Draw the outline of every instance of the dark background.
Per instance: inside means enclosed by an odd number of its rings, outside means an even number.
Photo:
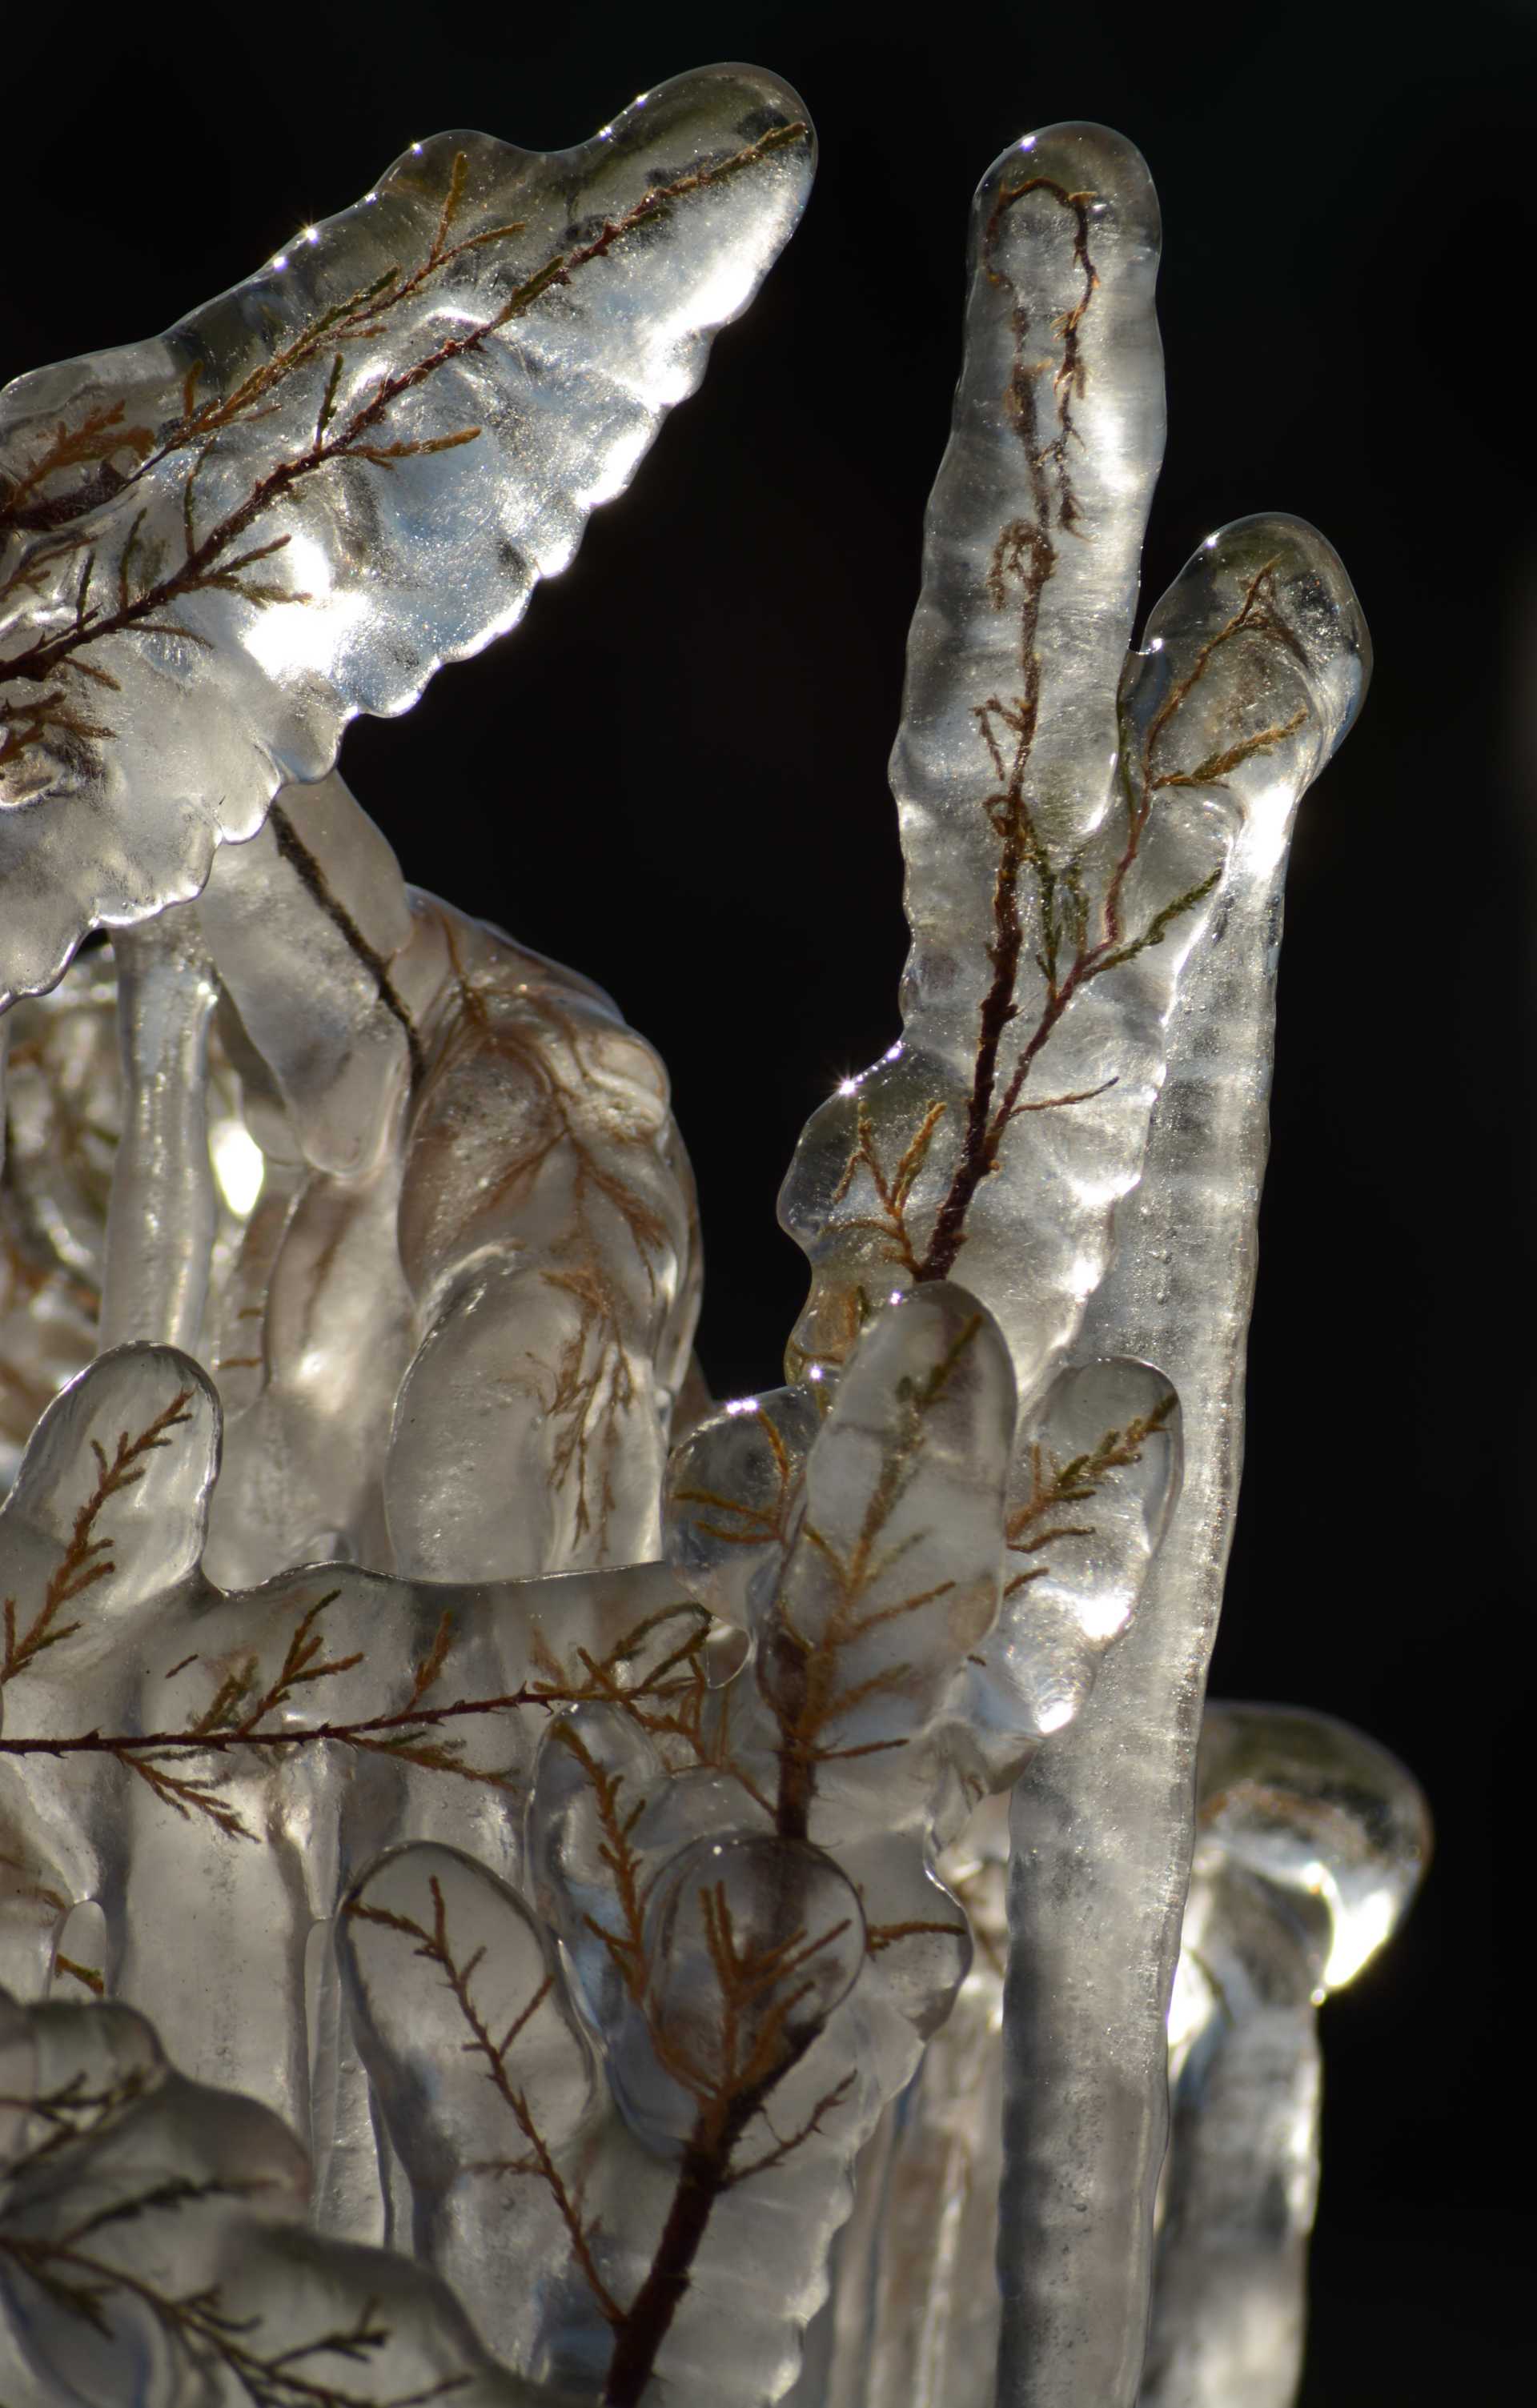
[[[1115,123],[1144,149],[1163,195],[1171,435],[1145,573],[1154,597],[1209,528],[1260,507],[1294,509],[1324,527],[1353,570],[1376,638],[1378,675],[1363,723],[1304,809],[1292,877],[1243,1502],[1214,1687],[1323,1707],[1360,1723],[1403,1756],[1430,1791],[1441,1851],[1420,1906],[1395,1948],[1325,2015],[1329,2089],[1306,2408],[1524,2397],[1537,2228],[1525,1882],[1531,1462],[1532,788],[1537,781],[1537,520],[1525,351],[1536,232],[1537,11],[1462,0],[1433,38],[1400,11],[1365,4],[1202,12],[1110,6],[941,11],[909,38],[875,10],[723,6],[522,14],[465,6],[443,26],[391,7],[117,21],[85,36],[63,11],[32,11],[0,36],[8,231],[0,294],[0,373],[151,333],[363,192],[410,138],[467,123],[539,150],[582,139],[641,88],[716,57],[752,58],[793,80],[820,128],[823,167],[805,224],[746,322],[722,337],[706,384],[509,643],[439,677],[410,719],[352,730],[343,764],[416,879],[597,977],[663,1051],[699,1175],[710,1267],[701,1351],[717,1394],[770,1382],[805,1280],[772,1203],[801,1121],[834,1082],[890,1042],[905,939],[884,762],[895,727],[925,494],[943,443],[957,352],[967,197],[992,157],[1024,129],[1077,115]]]

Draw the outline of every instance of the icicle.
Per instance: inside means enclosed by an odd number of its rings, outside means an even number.
[[[99,1341],[103,1351],[135,1338],[196,1351],[218,1211],[207,1122],[207,1039],[218,989],[194,918],[173,912],[159,921],[117,934],[119,1015],[124,1092],[122,1122],[109,1208]]]
[[[1220,1602],[1241,1461],[1243,1367],[1255,1267],[1255,1222],[1264,1159],[1282,887],[1295,804],[1350,724],[1369,670],[1366,634],[1345,574],[1321,537],[1297,521],[1253,519],[1203,546],[1150,620],[1145,651],[1128,674],[1124,744],[1156,775],[1222,789],[1244,813],[1217,921],[1191,967],[1140,1185],[1120,1212],[1114,1262],[1085,1319],[1085,1342],[1156,1360],[1181,1396],[1186,1456],[1183,1495],[1130,1634],[1109,1659],[1068,1749],[1043,1752],[1014,1794],[1007,2010],[1007,2158],[1002,2207],[1000,2408],[1131,2408],[1139,2386],[1148,2311],[1154,2203],[1167,2131],[1165,2022],[1190,1863],[1196,1754],[1205,1675]]]

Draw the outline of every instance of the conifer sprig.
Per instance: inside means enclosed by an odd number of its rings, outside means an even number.
[[[90,767],[115,732],[106,719],[85,715],[70,691],[76,677],[113,692],[120,681],[92,652],[112,638],[168,636],[206,646],[209,639],[176,613],[190,596],[218,591],[258,608],[306,603],[309,595],[270,571],[292,540],[288,533],[245,541],[275,509],[292,503],[313,479],[349,461],[391,473],[403,462],[471,446],[484,431],[477,424],[418,439],[390,434],[398,404],[455,363],[470,358],[540,302],[694,194],[735,178],[809,133],[799,122],[773,128],[728,157],[653,186],[588,239],[553,252],[516,284],[496,310],[371,380],[344,407],[339,400],[350,349],[381,339],[394,314],[467,253],[506,242],[526,229],[518,220],[451,239],[465,199],[467,160],[456,152],[428,255],[412,271],[393,264],[367,285],[327,308],[223,394],[201,398],[198,365],[184,379],[180,417],[159,441],[149,427],[122,425],[122,404],[97,407],[73,427],[61,422],[37,456],[0,495],[0,530],[45,537],[0,583],[0,609],[41,586],[62,561],[79,558],[73,613],[65,626],[49,625],[0,662],[0,769],[26,752],[46,746]],[[291,383],[330,352],[309,440],[257,476],[244,497],[199,530],[195,502],[197,481],[223,437],[276,411]],[[143,514],[130,527],[111,595],[99,595],[91,517],[172,459],[186,460],[180,495],[182,554],[173,565],[151,560],[136,575],[134,558]],[[82,466],[92,473],[68,494],[46,494],[50,482]],[[114,455],[133,458],[126,475],[113,467]]]
[[[976,1046],[952,1169],[926,1240],[911,1225],[913,1193],[949,1105],[941,1097],[927,1102],[893,1168],[886,1167],[867,1099],[857,1103],[855,1143],[830,1202],[836,1211],[863,1182],[874,1204],[839,1225],[877,1238],[879,1257],[918,1283],[949,1277],[967,1239],[969,1213],[979,1190],[998,1164],[1010,1127],[1024,1116],[1087,1106],[1116,1085],[1114,1075],[1086,1087],[1041,1096],[1032,1087],[1038,1065],[1071,1009],[1093,983],[1157,945],[1216,888],[1220,867],[1156,907],[1138,924],[1128,920],[1128,893],[1160,794],[1181,787],[1220,787],[1235,769],[1294,736],[1309,717],[1306,707],[1215,750],[1192,767],[1169,767],[1168,742],[1218,655],[1242,634],[1257,635],[1301,658],[1301,646],[1278,607],[1272,561],[1257,572],[1230,620],[1204,643],[1151,719],[1139,746],[1124,747],[1119,761],[1123,837],[1097,895],[1087,850],[1055,862],[1029,801],[1028,783],[1041,702],[1041,614],[1065,537],[1079,539],[1083,510],[1073,484],[1074,405],[1086,384],[1082,332],[1100,284],[1089,240],[1094,195],[1037,174],[1002,187],[984,235],[984,271],[1009,297],[1014,357],[1002,405],[1026,460],[1031,516],[1006,523],[996,541],[984,581],[994,609],[1013,611],[1018,688],[975,705],[974,716],[991,786],[981,807],[998,846],[992,895],[991,978],[979,1006]],[[1052,327],[1060,350],[1048,388],[1027,356],[1031,312],[999,259],[998,237],[1009,210],[1040,194],[1070,217],[1080,293]],[[1022,980],[1032,964],[1042,985],[1033,1023],[1008,1063],[1006,1046],[1022,1011]]]
[[[90,1440],[99,1474],[92,1492],[77,1511],[72,1530],[36,1612],[23,1629],[18,1630],[16,1599],[7,1596],[3,1606],[3,1651],[0,1655],[0,1689],[25,1671],[43,1652],[74,1635],[81,1627],[79,1619],[61,1624],[60,1614],[114,1571],[110,1539],[97,1534],[97,1519],[110,1500],[143,1479],[146,1455],[169,1444],[171,1431],[188,1421],[193,1389],[185,1386],[135,1438],[121,1432],[110,1460],[97,1440]]]

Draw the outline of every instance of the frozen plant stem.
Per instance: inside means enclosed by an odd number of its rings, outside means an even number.
[[[698,2098],[698,2112],[682,2155],[675,2189],[650,2267],[631,2304],[615,2320],[615,2342],[604,2390],[605,2408],[638,2408],[690,2283],[695,2263],[715,2209],[727,2189],[783,2163],[818,2126],[822,2114],[840,2101],[848,2084],[840,2084],[819,2103],[807,2124],[745,2165],[736,2163],[736,2152],[749,2128],[802,2055],[810,2032],[797,2033],[794,2014],[809,1993],[804,1975],[813,1960],[845,1933],[841,1925],[812,1940],[798,1924],[787,1877],[778,1887],[769,1942],[762,1947],[736,1935],[725,1885],[700,1892],[698,1899],[720,1998],[722,2076],[709,2080],[657,2030],[657,2054]]]
[[[1063,1365],[1130,1357],[1166,1374],[1185,1411],[1188,1486],[1151,1593],[1110,1663],[1111,1702],[1091,1704],[1083,1734],[1059,1730],[1094,1679],[1094,1661],[1047,1698],[1051,1734],[1016,1796],[1006,2045],[1009,2153],[1000,2221],[1001,2408],[1132,2408],[1145,2344],[1153,2198],[1164,2145],[1165,2019],[1187,1879],[1194,1751],[1237,1470],[1241,1366],[1263,1140],[1279,896],[1292,811],[1354,716],[1369,669],[1364,626],[1342,567],[1314,530],[1282,517],[1243,522],[1203,544],[1128,657],[1142,532],[1162,441],[1162,376],[1151,297],[1159,226],[1147,172],[1130,146],[1098,127],[1056,126],[1000,159],[977,195],[966,353],[952,438],[931,504],[893,781],[899,798],[914,946],[903,987],[904,1043],[813,1123],[783,1194],[783,1220],[812,1255],[814,1289],[788,1368],[826,1383],[895,1276],[919,1287],[954,1270],[1007,1330],[1027,1413]],[[1017,1516],[1032,1492],[1025,1461],[1011,1494]]]
[[[175,451],[194,455],[186,484],[185,554],[176,567],[136,592],[123,567],[115,606],[105,609],[90,600],[95,554],[85,552],[73,626],[0,661],[0,685],[19,680],[45,685],[88,649],[108,638],[158,627],[157,615],[209,585],[238,589],[248,571],[288,547],[286,533],[229,559],[230,549],[305,480],[348,458],[384,468],[478,440],[482,430],[471,426],[428,440],[378,440],[394,408],[417,387],[466,357],[640,227],[660,219],[681,197],[751,168],[783,143],[805,140],[805,125],[782,126],[715,167],[653,187],[621,217],[606,222],[590,241],[555,254],[520,282],[497,312],[466,333],[445,338],[408,367],[381,376],[362,402],[337,423],[336,396],[346,357],[342,348],[335,353],[311,439],[304,449],[269,468],[239,504],[194,540],[192,480],[221,433],[262,406],[274,387],[312,362],[326,347],[377,338],[387,315],[472,247],[522,234],[522,222],[479,232],[464,243],[447,243],[465,180],[466,154],[457,153],[437,236],[425,265],[407,278],[398,270],[321,322],[229,400],[197,407],[195,381],[188,378],[185,419],[147,465],[156,466]],[[285,586],[246,581],[243,591],[257,604],[305,603],[309,595]],[[2,760],[45,739],[47,721],[22,730],[20,707]],[[145,472],[141,468],[108,494],[114,501]],[[59,548],[75,552],[81,548],[70,539]],[[70,516],[90,509],[90,495]]]
[[[769,2093],[771,2079],[757,2098],[746,2093],[724,2114],[712,2117],[703,2112],[683,2154],[673,2200],[651,2266],[638,2294],[619,2323],[604,2392],[605,2408],[638,2408],[651,2378],[658,2354],[687,2289],[692,2270],[711,2217],[727,2184],[733,2151],[752,2118]]]
[[[1242,1467],[1243,1359],[1256,1268],[1256,1215],[1265,1149],[1283,885],[1294,796],[1277,794],[1258,807],[1237,853],[1223,942],[1206,952],[1186,992],[1140,1186],[1123,1211],[1116,1258],[1088,1316],[1087,1342],[1158,1361],[1183,1398],[1186,1465],[1181,1499],[1132,1630],[1108,1662],[1068,1750],[1042,1752],[1013,1798],[1005,2173],[1000,2213],[1004,2315],[1000,2408],[1133,2408],[1140,2381],[1151,2298],[1154,2202],[1168,2136],[1166,2024],[1193,1847],[1196,1753]]]
[[[846,1557],[809,1521],[800,1541],[829,1567],[837,1601],[813,1640],[799,1631],[783,1608],[774,1625],[772,1699],[780,1729],[779,1772],[773,1819],[780,1839],[797,1848],[807,1842],[819,1761],[864,1753],[826,1748],[823,1736],[860,1693],[842,1672],[841,1658],[876,1627],[931,1603],[933,1592],[920,1593],[895,1607],[871,1596],[890,1520],[909,1484],[923,1442],[925,1417],[939,1401],[981,1323],[976,1315],[906,1402],[904,1440],[890,1453],[868,1503],[856,1543]],[[796,2050],[783,2046],[762,2062],[750,2062],[740,2080],[704,2102],[682,2155],[677,2186],[654,2259],[638,2295],[619,2324],[604,2397],[609,2408],[636,2408],[688,2286],[691,2270],[715,2207],[726,2187],[762,2169],[732,2166],[737,2144],[795,2061]],[[806,1942],[786,1887],[780,1892],[777,1945],[768,1953],[775,1979],[783,1981],[825,1942]],[[718,1964],[731,1954],[728,1928],[714,1951]],[[778,2143],[771,2157],[778,2163],[795,2143]]]
[[[570,554],[594,498],[616,491],[796,222],[813,147],[795,94],[734,67],[666,85],[578,151],[539,160],[467,133],[416,146],[361,204],[159,340],[23,378],[0,403],[0,997],[25,996],[11,1180],[86,1299],[18,1350],[44,1408],[0,1511],[0,2052],[22,2068],[0,2114],[0,2388],[97,2342],[117,2378],[114,2288],[237,2395],[272,2403],[768,2407],[1134,2408],[1140,2389],[1258,2335],[1279,2259],[1262,2229],[1226,2323],[1199,2304],[1225,2280],[1223,2173],[1264,2104],[1210,2095],[1165,2024],[1190,1869],[1196,1746],[1234,1496],[1285,854],[1296,802],[1350,723],[1368,672],[1365,630],[1339,562],[1299,521],[1248,520],[1204,542],[1131,650],[1142,529],[1162,446],[1156,196],[1135,150],[1101,127],[1053,126],[997,161],[975,200],[964,367],[931,508],[894,769],[912,935],[898,1043],[812,1116],[780,1203],[813,1272],[780,1389],[712,1410],[690,1354],[700,1270],[694,1189],[661,1064],[597,988],[416,892],[332,766],[347,718],[403,710],[440,662],[478,649]],[[1303,2006],[1390,1928],[1424,1845],[1410,1784],[1351,1741],[1269,1720],[1230,1729],[1207,1792],[1195,1924],[1258,1972],[1318,1867],[1342,1940],[1290,1963]],[[157,2189],[100,2189],[116,2132],[68,2125],[73,2066],[117,2054]],[[1184,2258],[1166,2248],[1161,2371],[1143,2373],[1168,2049],[1182,2065]],[[174,2298],[150,2275],[140,2224],[186,2202],[206,2257]],[[1186,2023],[1245,2057],[1229,1991],[1190,1979]],[[113,930],[115,955],[50,989],[88,927]],[[998,2286],[982,2273],[1002,2121]],[[1281,2271],[1291,2300],[1311,2207],[1300,2192]],[[409,2237],[378,2316],[374,2242]],[[371,2370],[358,2391],[310,2379],[324,2356]],[[923,2053],[962,1999],[953,2061]]]

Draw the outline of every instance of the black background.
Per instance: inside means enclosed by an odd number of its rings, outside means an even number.
[[[891,1040],[905,936],[884,762],[895,727],[925,495],[942,445],[955,371],[967,198],[994,154],[1026,128],[1083,115],[1117,124],[1145,150],[1163,199],[1171,437],[1145,572],[1154,597],[1209,528],[1260,507],[1300,510],[1334,539],[1356,578],[1377,641],[1377,679],[1363,722],[1303,810],[1290,894],[1244,1494],[1214,1687],[1323,1707],[1363,1724],[1411,1763],[1431,1794],[1440,1854],[1418,1910],[1390,1954],[1327,2013],[1326,2160],[1304,2408],[1525,2397],[1537,2142],[1525,1950],[1531,1477],[1532,789],[1537,781],[1537,518],[1526,346],[1536,230],[1537,9],[1462,0],[1437,35],[1379,5],[1198,10],[1109,6],[939,11],[908,37],[881,10],[724,5],[524,15],[467,6],[438,22],[387,6],[85,21],[56,7],[5,25],[0,374],[151,333],[363,192],[411,138],[469,124],[539,150],[579,141],[647,84],[720,56],[770,65],[802,91],[824,143],[819,183],[802,229],[746,322],[722,337],[703,392],[667,425],[630,497],[595,521],[577,562],[504,646],[439,677],[409,720],[352,730],[343,765],[416,879],[600,979],[667,1058],[701,1186],[709,1272],[701,1352],[717,1394],[771,1382],[805,1273],[772,1220],[775,1191],[806,1112]]]

